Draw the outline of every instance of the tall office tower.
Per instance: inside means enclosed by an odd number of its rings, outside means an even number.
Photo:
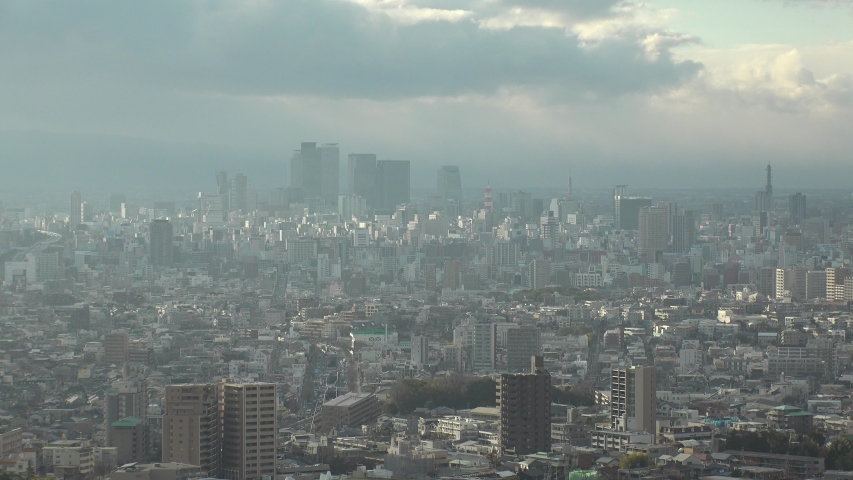
[[[411,359],[413,363],[419,367],[429,364],[429,339],[425,336],[412,336],[411,345]]]
[[[196,211],[196,221],[201,223],[216,224],[220,224],[224,221],[227,210],[224,203],[227,203],[227,195],[207,195],[200,193],[198,195],[198,207]]]
[[[379,208],[387,210],[391,210],[395,209],[397,205],[410,203],[410,186],[411,182],[410,173],[410,162],[401,160],[383,160],[377,162],[377,184],[379,196]]]
[[[256,479],[266,475],[274,477],[276,473],[276,417],[277,407],[276,384],[252,383],[250,384],[223,384],[223,390],[222,471],[224,478],[236,480]]]
[[[221,459],[221,440],[219,386],[215,384],[199,384],[195,385],[166,385],[165,413],[162,418],[162,461],[182,463],[199,466],[209,477],[219,478]]]
[[[530,373],[522,374],[501,374],[496,391],[496,404],[500,414],[500,423],[499,432],[501,454],[523,455],[551,451],[551,375],[544,369],[544,360],[540,355],[530,359]]]
[[[375,154],[350,154],[348,157],[348,193],[352,195],[357,195],[365,199],[368,208],[374,209],[379,207],[379,193],[377,187],[378,176],[377,167],[377,160]]]
[[[69,225],[68,223],[69,230],[74,231],[82,222],[82,197],[80,193],[76,191],[73,191],[70,196],[69,217]]]
[[[105,390],[104,403],[104,418],[106,434],[106,445],[112,448],[113,431],[112,424],[128,417],[132,417],[142,420],[147,423],[147,414],[148,404],[147,383],[144,378],[131,378],[114,382]]]
[[[455,204],[459,207],[457,211],[462,212],[462,202],[463,196],[460,170],[458,166],[452,166],[447,165],[439,167],[437,175],[437,183],[438,193],[445,205]]]
[[[643,207],[649,207],[653,204],[651,198],[647,197],[628,197],[625,196],[616,198],[618,211],[616,227],[622,230],[637,230],[639,227],[639,210]]]
[[[789,200],[789,213],[792,223],[799,225],[807,218],[807,197],[800,192],[790,195]]]
[[[291,161],[291,185],[292,193],[301,192],[297,197],[303,197],[307,199],[323,199],[327,205],[336,205],[339,189],[340,177],[339,179],[340,157],[338,144],[325,144],[319,147],[316,142],[303,142],[300,149],[295,152]]]
[[[150,248],[149,255],[151,265],[155,267],[168,267],[172,266],[174,262],[173,243],[174,236],[172,223],[168,220],[160,219],[156,219],[150,222]]]
[[[685,210],[683,214],[673,216],[673,229],[672,236],[673,242],[672,251],[676,253],[684,253],[689,252],[691,247],[695,241],[695,234],[696,230],[694,218],[692,210]]]
[[[531,289],[541,289],[550,284],[550,270],[551,266],[550,261],[541,258],[537,258],[530,263],[528,275],[529,279],[529,284]]]
[[[320,149],[321,171],[321,190],[320,197],[324,199],[327,205],[335,206],[340,190],[340,153],[338,144],[330,143],[321,145]]]
[[[773,192],[772,181],[771,166],[768,162],[766,169],[766,180],[765,193],[767,197],[772,198]]]
[[[621,198],[627,196],[627,185],[616,185],[613,190],[614,224],[615,228],[620,228],[620,206]]]
[[[447,260],[444,265],[444,287],[451,290],[458,290],[461,286],[461,281],[460,262],[457,260]]]
[[[474,329],[472,359],[472,367],[474,371],[491,371],[495,370],[495,365],[497,338],[497,325],[494,323],[474,323]]]
[[[645,257],[647,262],[653,262],[657,251],[666,251],[668,246],[669,234],[669,207],[659,205],[652,207],[644,207],[640,209],[638,214],[639,232],[639,238],[638,253],[641,258]]]
[[[237,173],[231,178],[229,193],[229,202],[230,210],[236,210],[244,213],[248,212],[248,184],[247,177],[241,173]]]
[[[221,200],[221,207],[223,212],[230,212],[231,183],[229,181],[228,175],[226,171],[216,171],[217,195]]]
[[[121,215],[122,204],[127,202],[126,195],[121,193],[111,193],[109,197],[109,211],[110,215],[117,216]]]
[[[762,191],[757,191],[754,198],[754,203],[753,212],[770,212],[772,203],[772,197],[768,196],[766,192]]]
[[[655,367],[635,367],[615,367],[611,369],[611,397],[610,401],[611,419],[611,428],[622,431],[642,431],[650,433],[655,433],[656,409],[656,372]]]
[[[508,329],[506,340],[507,370],[511,373],[526,372],[530,367],[530,358],[541,354],[540,330],[536,326],[526,325]]]
[[[835,268],[826,268],[826,299],[830,301],[843,300],[843,288],[847,279],[850,275],[850,269],[843,267],[839,267]]]

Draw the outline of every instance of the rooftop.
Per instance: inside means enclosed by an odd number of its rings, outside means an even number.
[[[350,406],[370,397],[374,394],[366,393],[358,393],[352,392],[340,396],[326,402],[323,406]]]

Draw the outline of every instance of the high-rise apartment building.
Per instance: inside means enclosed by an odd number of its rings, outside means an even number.
[[[401,204],[405,204],[410,202],[410,162],[401,160],[383,160],[377,162],[377,184],[379,196],[378,207],[387,210],[392,210]]]
[[[666,251],[668,247],[669,233],[669,209],[665,206],[644,207],[639,210],[638,220],[639,224],[639,237],[638,254],[641,258],[645,257],[649,262],[653,262],[655,257],[655,253],[659,251]]]
[[[68,223],[69,230],[74,231],[82,222],[82,197],[80,193],[76,191],[73,191],[70,196],[69,215],[69,225]]]
[[[114,331],[109,333],[105,334],[104,343],[104,359],[107,364],[121,364],[127,362],[129,351],[129,336],[126,332],[118,331]]]
[[[501,374],[496,391],[496,404],[500,414],[500,449],[502,454],[523,455],[551,451],[551,377],[544,367],[544,360],[540,355],[530,359],[531,368],[530,373],[520,374]]]
[[[377,186],[378,177],[377,164],[377,158],[375,154],[350,154],[348,157],[348,193],[352,195],[356,195],[365,199],[368,208],[374,209],[379,207],[379,194]]]
[[[789,213],[792,223],[799,225],[807,218],[807,200],[806,195],[798,192],[789,196]]]
[[[149,461],[150,449],[149,426],[145,420],[137,417],[129,416],[111,423],[109,427],[112,431],[112,447],[116,447],[116,461],[118,465],[123,465],[135,462],[143,463]]]
[[[616,367],[611,369],[610,408],[611,428],[622,431],[641,431],[649,433],[655,433],[656,409],[657,404],[656,395],[656,372],[655,367],[635,367]]]
[[[458,166],[453,166],[445,165],[438,168],[437,183],[438,194],[445,206],[453,204],[459,207],[458,210],[462,210],[461,206],[463,197],[462,189],[461,174]]]
[[[472,352],[472,367],[474,371],[491,371],[495,370],[495,366],[497,339],[497,325],[494,323],[474,323],[474,330]]]
[[[230,200],[229,202],[230,210],[235,210],[244,213],[248,212],[248,183],[247,178],[244,174],[238,173],[232,177],[230,184],[229,195]]]
[[[277,404],[276,385],[263,383],[239,384],[226,383],[222,387],[223,406],[222,437],[222,477],[234,480],[244,480],[276,475],[276,422]]]
[[[411,359],[414,364],[420,367],[429,364],[429,341],[428,337],[421,335],[412,336],[411,345]]]
[[[104,419],[106,434],[106,446],[113,447],[113,423],[128,417],[135,417],[147,423],[147,412],[148,404],[147,383],[144,378],[132,378],[113,382],[110,387],[106,389],[104,399]]]
[[[846,280],[850,275],[850,269],[843,267],[837,267],[835,268],[827,268],[825,273],[826,279],[826,299],[830,301],[842,300],[844,299],[843,290]]]
[[[541,354],[541,335],[538,327],[530,325],[526,325],[513,328],[507,329],[506,345],[507,370],[511,373],[525,372],[530,369],[530,358]]]
[[[166,385],[166,394],[165,413],[162,420],[162,461],[188,464],[198,466],[211,477],[218,478],[220,472],[221,450],[221,439],[219,390],[220,386],[215,384],[204,384],[200,385]]]
[[[531,289],[541,289],[550,284],[550,273],[551,264],[548,260],[541,258],[537,258],[530,263],[528,275],[529,277],[529,284]]]
[[[162,219],[156,219],[151,221],[150,226],[150,247],[149,256],[151,265],[155,267],[168,267],[172,266],[174,262],[173,243],[174,236],[172,223],[168,220]]]

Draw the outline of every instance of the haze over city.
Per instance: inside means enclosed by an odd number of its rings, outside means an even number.
[[[853,134],[853,1],[686,0],[0,0],[0,480],[853,480]]]
[[[843,1],[722,0],[710,2],[583,0],[514,2],[510,0],[433,1],[375,0],[291,0],[287,1],[3,2],[0,20],[0,154],[4,164],[0,182],[6,189],[53,185],[67,189],[87,180],[129,188],[139,181],[199,190],[204,184],[199,173],[224,169],[244,171],[265,188],[288,185],[287,162],[300,141],[337,142],[345,153],[376,152],[381,158],[412,160],[414,188],[430,186],[433,169],[442,164],[457,164],[466,172],[466,187],[561,187],[571,171],[579,188],[599,188],[629,180],[644,187],[746,187],[769,161],[779,168],[779,188],[843,188],[850,173],[853,44],[850,37],[851,6]]]

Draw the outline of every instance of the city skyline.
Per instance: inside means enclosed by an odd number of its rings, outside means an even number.
[[[115,4],[50,8],[48,3],[9,4],[4,11],[1,61],[9,68],[0,85],[0,155],[8,169],[0,181],[3,188],[33,188],[44,184],[69,189],[93,179],[124,186],[137,181],[176,185],[201,166],[247,173],[275,187],[287,185],[290,153],[302,140],[338,142],[342,153],[376,152],[381,159],[411,160],[415,179],[426,177],[442,164],[460,165],[470,184],[559,186],[572,170],[580,188],[624,182],[607,174],[618,171],[642,187],[747,186],[744,173],[771,162],[792,175],[777,182],[781,188],[845,187],[841,178],[853,172],[848,157],[853,144],[843,128],[851,120],[851,13],[846,2],[729,0],[708,5],[661,0],[650,2],[550,2],[474,1],[459,5],[427,0],[297,1],[274,3],[228,3],[204,9],[188,1],[131,6]],[[145,28],[147,19],[170,18],[155,30]],[[309,41],[317,48],[299,51],[296,46]],[[42,172],[38,179],[26,174],[28,167]]]

